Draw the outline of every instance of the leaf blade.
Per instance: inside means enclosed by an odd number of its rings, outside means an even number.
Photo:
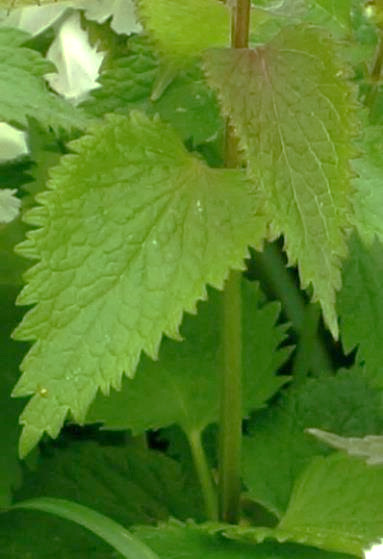
[[[160,559],[153,551],[137,538],[130,533],[121,525],[109,518],[93,510],[73,502],[68,501],[61,499],[45,498],[41,497],[13,505],[13,509],[25,509],[42,511],[59,516],[77,523],[94,533],[107,542],[127,559]]]
[[[55,438],[69,410],[78,422],[82,422],[99,386],[105,394],[110,386],[119,387],[123,372],[133,377],[142,350],[155,359],[162,334],[177,338],[183,311],[194,312],[196,300],[206,297],[206,283],[221,289],[229,268],[242,269],[248,245],[259,242],[264,233],[264,220],[257,207],[258,200],[241,170],[213,169],[188,153],[171,128],[136,111],[128,118],[111,114],[105,123],[95,124],[92,133],[70,144],[76,153],[66,156],[52,174],[50,190],[38,196],[41,206],[29,211],[29,223],[39,226],[20,247],[21,254],[41,260],[26,274],[27,284],[18,300],[20,304],[37,304],[24,318],[14,335],[19,339],[37,341],[24,360],[21,368],[25,372],[14,391],[17,396],[34,394],[21,419],[24,428],[21,444],[22,455],[29,451],[45,431]]]
[[[355,155],[351,143],[357,129],[354,89],[339,77],[345,70],[337,58],[334,45],[330,38],[313,28],[300,25],[286,27],[267,45],[258,49],[210,50],[204,55],[205,67],[209,83],[218,92],[225,114],[230,117],[248,162],[249,171],[259,190],[264,194],[271,217],[271,238],[284,234],[287,253],[291,264],[298,263],[302,286],[313,285],[314,299],[320,301],[326,321],[334,336],[339,336],[335,308],[335,293],[341,286],[340,264],[346,253],[345,228],[349,222],[351,211],[351,171],[348,160]]]

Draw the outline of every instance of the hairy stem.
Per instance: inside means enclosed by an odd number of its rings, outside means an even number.
[[[221,387],[220,420],[219,463],[219,493],[220,519],[225,522],[238,523],[240,508],[240,495],[241,483],[240,478],[241,456],[242,422],[242,355],[241,322],[241,274],[237,272],[231,272],[226,284],[224,292],[223,315],[223,365]],[[247,48],[248,43],[250,16],[250,0],[237,0],[232,9],[232,33],[231,44],[232,48]],[[238,165],[237,142],[229,123],[227,123],[226,130],[225,161],[225,167],[234,167]]]
[[[206,456],[202,443],[200,431],[194,431],[186,435],[188,439],[198,477],[201,487],[205,505],[206,516],[208,520],[214,521],[218,520],[218,506],[217,497]]]

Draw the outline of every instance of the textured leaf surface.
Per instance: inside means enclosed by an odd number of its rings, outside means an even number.
[[[36,511],[24,511],[20,510],[2,514],[0,525],[0,559],[16,558],[29,559],[83,559],[87,557],[94,559],[119,559],[123,556],[119,555],[109,546],[100,539],[80,526],[45,513],[40,513]]]
[[[96,117],[109,112],[117,112],[128,115],[132,108],[141,108],[151,114],[160,114],[161,118],[173,126],[177,130],[184,140],[192,139],[194,146],[215,139],[224,127],[215,94],[208,86],[202,72],[199,62],[192,61],[183,69],[176,73],[170,83],[156,100],[152,99],[152,94],[158,82],[161,70],[158,59],[152,44],[145,38],[141,36],[129,38],[127,45],[127,53],[125,48],[120,52],[106,58],[104,63],[99,81],[102,87],[93,91],[89,99],[81,106]]]
[[[363,557],[363,550],[382,537],[383,511],[382,505],[383,497],[383,466],[369,466],[359,460],[340,454],[334,454],[328,458],[318,457],[313,460],[296,484],[288,509],[277,530],[282,536],[326,549],[354,554]]]
[[[147,546],[136,537],[129,532],[122,526],[111,519],[102,515],[96,511],[83,506],[76,503],[60,499],[44,498],[34,499],[36,500],[24,501],[14,506],[17,508],[39,511],[43,511],[71,521],[84,527],[99,537],[110,545],[126,559],[159,559],[157,555]]]
[[[68,499],[97,510],[124,525],[155,523],[173,517],[184,519],[190,518],[203,519],[200,490],[189,478],[186,479],[178,463],[160,452],[139,448],[131,443],[122,447],[101,446],[93,442],[82,441],[54,451],[50,456],[44,456],[33,470],[25,472],[23,486],[16,494],[17,501],[45,496]]]
[[[196,300],[206,297],[205,283],[220,288],[229,268],[242,268],[248,244],[259,242],[263,235],[264,219],[257,217],[257,198],[240,170],[212,169],[186,151],[175,132],[157,120],[152,121],[140,113],[133,113],[129,119],[121,116],[110,116],[107,122],[95,125],[90,134],[70,144],[76,153],[66,156],[52,174],[49,191],[38,196],[41,206],[29,211],[29,223],[40,226],[21,246],[21,253],[40,260],[27,274],[28,283],[18,300],[21,305],[37,304],[26,316],[16,332],[17,339],[37,340],[22,364],[23,375],[14,391],[17,396],[34,395],[21,418],[24,428],[20,451],[24,454],[39,440],[45,430],[55,438],[70,410],[77,422],[82,422],[99,386],[106,394],[110,386],[119,387],[123,372],[133,377],[142,350],[156,358],[162,334],[177,338],[183,311],[194,312]]]
[[[162,53],[182,67],[187,59],[198,56],[206,48],[226,46],[230,43],[230,10],[223,3],[216,0],[138,0],[139,12],[145,27],[152,35]]]
[[[356,193],[354,197],[355,215],[355,224],[362,239],[367,243],[373,242],[376,235],[382,242],[383,238],[383,158],[382,154],[383,150],[383,126],[368,126],[364,128],[362,141],[360,143],[360,148],[363,152],[361,157],[354,161],[354,167],[359,176],[355,179]]]
[[[350,557],[342,554],[324,552],[313,548],[290,544],[265,543],[255,546],[247,543],[232,541],[223,537],[220,533],[209,527],[197,526],[190,524],[185,526],[180,524],[172,523],[166,525],[161,525],[157,528],[137,527],[134,532],[158,554],[161,559],[202,559],[259,559],[350,559]]]
[[[343,287],[338,297],[337,307],[340,318],[342,343],[347,353],[358,347],[356,360],[364,366],[364,374],[373,384],[381,388],[383,387],[382,361],[383,357],[382,339],[383,333],[383,303],[381,295],[381,280],[383,273],[383,244],[377,240],[368,248],[355,234],[350,241],[350,256],[343,267]]]
[[[347,224],[350,211],[350,179],[349,160],[353,153],[350,141],[355,131],[355,102],[349,85],[341,76],[344,69],[338,62],[331,40],[315,29],[303,26],[286,27],[269,45],[254,50],[245,49],[234,51],[226,49],[208,51],[204,57],[209,82],[219,93],[225,113],[230,116],[248,160],[249,170],[260,191],[264,193],[272,220],[270,225],[272,237],[284,234],[289,263],[298,263],[302,286],[313,285],[314,299],[320,300],[326,321],[335,337],[338,333],[335,309],[335,291],[341,287],[340,263],[346,252],[344,229]]]
[[[28,117],[38,117],[42,125],[56,129],[62,127],[67,129],[83,127],[87,124],[85,116],[80,110],[73,107],[64,100],[49,92],[43,77],[47,72],[52,71],[52,65],[43,59],[40,53],[21,46],[27,39],[28,35],[22,32],[0,28],[0,119],[26,127]]]
[[[363,438],[349,437],[341,437],[333,433],[331,433],[314,428],[306,430],[312,435],[313,435],[327,444],[337,449],[345,450],[349,455],[363,457],[368,465],[383,464],[383,437],[370,435]]]
[[[221,361],[222,293],[210,290],[209,301],[200,303],[197,317],[186,317],[181,331],[185,340],[181,343],[167,339],[163,341],[158,362],[154,362],[148,358],[142,358],[135,379],[125,379],[121,392],[114,392],[108,397],[98,396],[87,417],[87,421],[102,421],[108,429],[131,429],[136,435],[148,429],[155,429],[177,423],[189,435],[194,432],[200,432],[209,424],[219,419],[219,376],[222,368]],[[244,395],[243,412],[245,417],[251,410],[261,407],[289,378],[275,375],[276,371],[289,354],[289,349],[276,350],[284,338],[285,327],[275,326],[280,310],[279,304],[273,303],[261,307],[260,300],[262,296],[257,285],[244,281],[242,286],[243,314],[243,347]]]
[[[363,436],[369,434],[379,434],[383,428],[383,418],[380,401],[380,393],[370,388],[358,369],[348,372],[341,372],[335,377],[309,381],[299,389],[290,388],[282,401],[255,417],[252,429],[252,438],[244,438],[244,454],[243,467],[244,481],[250,496],[278,516],[282,516],[288,504],[293,486],[297,477],[313,456],[328,453],[329,449],[304,432],[306,428],[318,428],[347,436]]]

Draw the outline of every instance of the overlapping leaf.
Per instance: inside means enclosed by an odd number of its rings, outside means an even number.
[[[330,452],[328,447],[318,442],[311,436],[305,433],[305,429],[314,427],[346,436],[363,436],[369,434],[379,434],[383,428],[383,418],[380,393],[370,387],[358,368],[349,372],[341,372],[335,377],[323,378],[309,381],[298,389],[291,388],[280,403],[255,417],[251,438],[244,439],[244,453],[243,466],[244,480],[250,496],[278,516],[282,516],[288,504],[295,481],[313,456]]]
[[[326,549],[354,554],[363,558],[363,550],[382,537],[383,510],[381,505],[383,498],[383,466],[369,466],[361,461],[338,453],[326,458],[318,457],[313,460],[296,484],[288,509],[277,530],[282,536]]]
[[[272,236],[284,234],[289,262],[298,264],[303,288],[312,283],[315,299],[320,301],[326,321],[335,337],[338,333],[335,305],[335,291],[341,287],[340,263],[346,254],[345,229],[349,221],[351,192],[349,160],[354,154],[351,141],[356,129],[355,103],[352,89],[342,76],[345,70],[337,59],[335,48],[331,40],[316,29],[304,26],[285,27],[267,46],[252,50],[211,50],[205,54],[205,64],[209,82],[219,92],[224,112],[230,117],[248,161],[249,172],[267,201]]]
[[[225,527],[197,526],[191,523],[187,525],[174,523],[162,524],[158,528],[138,527],[134,530],[135,534],[158,554],[161,559],[177,559],[181,557],[187,559],[241,559],[352,559],[348,555],[333,553],[327,553],[314,548],[290,544],[267,543],[255,545],[249,543],[227,540],[221,532],[225,532]]]
[[[69,412],[78,422],[82,422],[98,388],[107,393],[111,385],[119,388],[123,372],[133,377],[142,350],[155,359],[162,334],[177,338],[183,311],[194,312],[196,300],[206,297],[205,283],[220,288],[230,268],[241,268],[249,243],[258,243],[264,234],[264,218],[258,216],[257,199],[241,170],[212,169],[188,153],[173,130],[156,119],[152,121],[140,113],[132,113],[130,118],[115,115],[94,126],[90,134],[70,144],[75,154],[66,156],[52,174],[49,191],[38,196],[41,205],[29,213],[29,223],[40,226],[21,246],[21,253],[40,260],[27,274],[28,283],[18,300],[20,304],[37,304],[26,316],[16,332],[17,338],[36,341],[22,364],[23,375],[14,391],[17,396],[33,395],[21,419],[24,427],[20,453],[25,454],[40,438],[45,431],[55,438]]]
[[[383,356],[382,340],[383,332],[383,303],[381,295],[381,279],[383,272],[383,245],[377,239],[370,247],[363,243],[355,234],[350,241],[350,256],[345,263],[343,271],[343,287],[338,297],[338,302],[337,306],[340,318],[342,343],[347,353],[351,352],[354,348],[358,348],[356,360],[364,366],[364,373],[371,383],[380,388],[383,388],[382,362]]]
[[[32,471],[25,471],[23,487],[16,493],[17,501],[45,496],[60,498],[76,502],[91,508],[115,520],[125,526],[136,524],[152,524],[173,517],[186,520],[191,517],[201,520],[203,516],[199,487],[186,478],[178,463],[160,452],[140,448],[132,443],[122,446],[101,446],[93,442],[82,441],[54,451],[50,456],[44,456]]]
[[[12,29],[0,28],[0,119],[23,126],[27,126],[27,117],[38,117],[42,125],[56,129],[62,127],[67,129],[84,127],[87,121],[84,114],[64,100],[49,92],[43,77],[47,72],[52,71],[52,65],[43,59],[40,53],[21,46],[29,36],[23,32]]]
[[[97,116],[110,112],[128,113],[133,108],[143,108],[147,113],[160,115],[163,120],[174,126],[184,140],[192,139],[194,145],[214,140],[224,128],[215,94],[207,85],[199,64],[194,61],[172,75],[169,83],[165,82],[158,97],[153,100],[152,95],[160,80],[161,73],[157,56],[151,43],[143,36],[129,38],[127,50],[106,58],[99,81],[102,87],[93,91],[88,100],[82,105],[85,110]]]
[[[154,429],[177,423],[189,435],[194,432],[201,432],[207,425],[219,419],[219,378],[221,370],[221,344],[222,294],[211,290],[208,302],[200,303],[197,317],[186,317],[182,329],[182,334],[185,340],[181,343],[167,339],[163,341],[158,363],[146,358],[142,359],[135,378],[124,380],[122,391],[113,393],[108,397],[99,395],[87,416],[87,421],[102,421],[108,429],[131,429],[136,435],[150,428]],[[261,295],[258,286],[243,281],[243,359],[244,391],[243,413],[245,417],[251,410],[261,407],[288,379],[274,374],[289,354],[289,348],[277,349],[284,338],[284,328],[275,326],[279,311],[279,304],[273,303],[260,308]]]
[[[328,457],[319,456],[314,458],[296,482],[287,510],[276,528],[234,528],[227,530],[233,537],[243,540],[261,542],[269,538],[283,542],[292,541],[314,546],[322,549],[364,557],[364,551],[381,538],[382,532],[383,510],[381,506],[383,495],[383,466],[367,466],[363,461],[339,453],[335,453]]]

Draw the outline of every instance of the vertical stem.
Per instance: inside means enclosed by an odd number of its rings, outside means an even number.
[[[202,444],[200,431],[195,431],[186,434],[187,436],[192,454],[194,463],[203,494],[205,505],[206,516],[208,520],[214,521],[218,520],[218,505],[216,492],[213,483],[210,470]]]
[[[334,369],[331,357],[322,339],[317,335],[319,316],[316,321],[312,315],[311,304],[307,305],[302,294],[297,287],[294,279],[283,260],[281,252],[275,244],[271,244],[266,246],[262,253],[257,254],[256,259],[256,264],[258,269],[269,285],[274,293],[282,303],[285,314],[302,341],[303,336],[307,340],[307,335],[311,337],[310,363],[309,368],[311,372],[318,376],[324,372],[330,372]],[[310,328],[310,333],[307,332],[307,328]]]
[[[379,88],[383,63],[383,33],[380,29],[378,47],[374,64],[370,77],[372,82],[369,90],[365,98],[364,104],[372,111],[374,107]]]
[[[238,523],[240,508],[240,496],[241,482],[240,478],[241,456],[242,422],[242,355],[241,322],[241,273],[232,271],[225,285],[223,309],[223,366],[221,387],[219,452],[219,491],[220,519],[225,522]],[[231,44],[232,48],[248,48],[248,43],[250,16],[250,0],[235,0],[232,10],[232,31]],[[234,167],[238,165],[237,146],[237,141],[228,122],[226,128],[225,167]]]
[[[220,443],[219,455],[220,461],[219,483],[220,497],[220,517],[223,522],[237,523],[239,515],[240,491],[241,444],[242,432],[242,374],[241,367],[242,363],[241,332],[241,292],[240,288],[241,276],[240,272],[232,272],[227,281],[224,292],[223,313],[223,352],[224,360],[221,384]]]
[[[231,46],[234,48],[247,48],[248,46],[249,31],[250,19],[250,0],[237,0],[234,4],[233,10],[232,23],[232,35]]]

